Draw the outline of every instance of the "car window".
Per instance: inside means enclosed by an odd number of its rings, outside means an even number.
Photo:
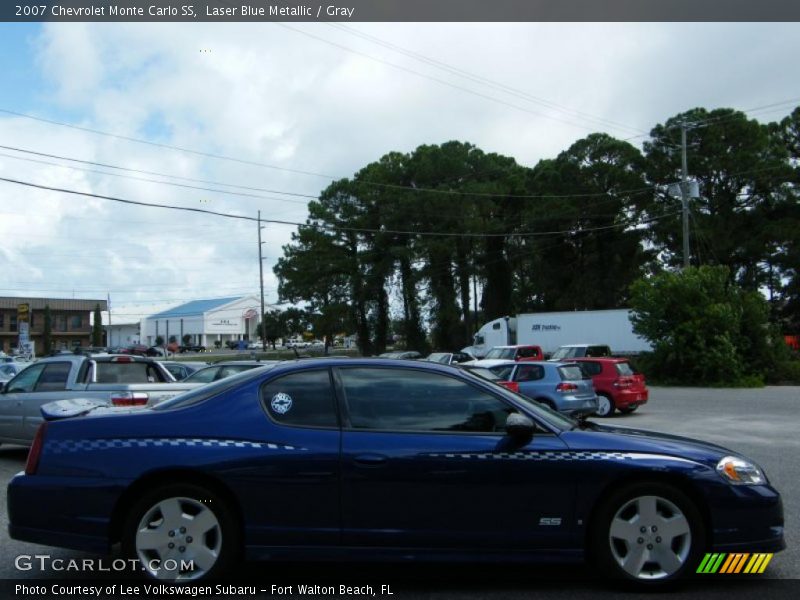
[[[35,387],[35,391],[58,391],[65,390],[72,363],[66,362],[55,362],[53,363],[47,363],[42,374],[38,380]]]
[[[122,362],[98,361],[95,366],[96,371],[95,382],[102,384],[121,383],[126,384],[163,382],[163,377],[156,367],[150,363],[140,362]]]
[[[366,368],[342,368],[340,372],[351,428],[365,430],[449,432],[491,433],[504,431],[507,415],[514,411],[512,407],[494,396],[458,379],[440,374],[404,369]]]
[[[615,364],[616,371],[619,375],[630,376],[634,375],[635,373],[629,362],[621,362]]]
[[[531,347],[527,347],[525,348],[520,348],[518,351],[518,358],[534,358],[538,356],[536,349]]]
[[[178,380],[182,379],[186,374],[184,366],[178,365],[164,365],[167,370]]]
[[[447,364],[449,359],[450,355],[445,353],[434,353],[429,355],[427,359],[429,361],[438,363]]]
[[[261,393],[262,402],[270,417],[279,424],[306,427],[338,427],[337,411],[329,371],[321,369],[292,373],[267,382],[262,386]]]
[[[254,368],[259,365],[232,365],[228,366],[221,366],[216,379],[222,379]]]
[[[16,392],[29,392],[33,391],[35,385],[45,366],[46,366],[43,362],[42,364],[33,365],[26,368],[8,383],[6,391],[9,393]]]
[[[563,347],[556,350],[551,356],[551,360],[560,360],[568,358],[572,358],[576,357],[578,348],[572,347]]]
[[[212,367],[206,368],[197,371],[185,379],[184,382],[189,383],[208,383],[214,380],[219,370],[219,367]]]
[[[513,369],[515,365],[497,365],[499,366],[490,367],[489,370],[494,373],[502,380],[506,381],[510,380],[510,376]]]
[[[487,354],[485,358],[488,359],[514,359],[516,350],[513,348],[492,348]]]
[[[611,352],[609,347],[604,345],[600,345],[596,346],[589,346],[586,351],[586,357],[606,357],[611,356]]]
[[[466,370],[471,373],[478,376],[493,382],[503,380],[498,375],[489,369],[477,367],[478,368],[470,368]]]
[[[587,376],[594,376],[599,375],[602,371],[602,364],[594,361],[583,361],[579,363],[579,365]]]
[[[544,378],[544,368],[540,365],[520,365],[517,369],[515,375],[515,381],[522,382],[536,381]]]
[[[557,367],[563,381],[571,381],[580,380],[584,378],[584,373],[577,364],[574,365]]]

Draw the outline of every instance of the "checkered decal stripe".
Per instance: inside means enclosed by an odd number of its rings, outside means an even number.
[[[536,452],[492,453],[451,453],[427,454],[428,457],[435,458],[469,459],[482,460],[513,460],[536,461],[585,461],[616,460],[620,461],[640,459],[672,459],[672,457],[649,454],[597,451],[542,451]]]
[[[55,454],[126,448],[181,447],[243,448],[294,451],[302,451],[306,449],[288,445],[237,440],[198,438],[138,438],[81,440],[55,440],[47,441],[45,445],[46,450]]]

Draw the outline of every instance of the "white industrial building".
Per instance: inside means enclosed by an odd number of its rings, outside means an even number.
[[[228,341],[245,340],[256,340],[259,317],[260,300],[255,296],[244,296],[192,301],[142,319],[140,328],[141,334],[141,342],[147,345],[154,345],[157,338],[162,337],[167,343],[172,337],[181,344],[185,335],[189,335],[193,344],[200,344],[208,348],[219,342],[223,345]]]
[[[122,347],[139,343],[140,337],[140,322],[132,323],[116,323],[105,326],[106,334],[106,345],[110,347]]]

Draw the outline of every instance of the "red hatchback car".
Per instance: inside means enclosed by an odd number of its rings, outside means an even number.
[[[635,372],[627,359],[617,358],[576,358],[569,361],[579,363],[586,375],[592,378],[593,384],[598,397],[598,409],[595,414],[601,417],[612,416],[615,408],[624,414],[633,412],[642,404],[647,403],[649,394],[644,375]]]

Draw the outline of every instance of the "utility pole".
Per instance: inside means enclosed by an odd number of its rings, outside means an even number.
[[[259,209],[258,214],[258,237],[259,259],[260,285],[260,302],[261,310],[260,319],[261,331],[262,351],[266,352],[265,318],[264,295],[263,265],[261,232],[262,228],[261,223],[261,212]]]
[[[112,318],[110,296],[110,292],[107,292],[107,300],[108,322],[108,329],[106,339],[106,346],[112,346],[112,331],[111,327],[112,323]]]
[[[689,233],[689,203],[687,145],[687,127],[685,122],[681,122],[682,165],[681,191],[682,207],[683,266],[685,270],[690,266]]]

